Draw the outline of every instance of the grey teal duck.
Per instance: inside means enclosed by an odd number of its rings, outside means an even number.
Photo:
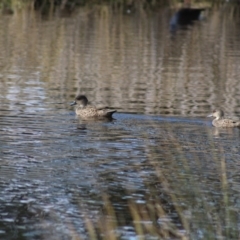
[[[211,113],[213,114],[208,115],[208,117],[212,117],[216,118],[212,121],[212,125],[216,127],[240,127],[240,123],[239,119],[235,117],[236,118],[224,118],[224,112],[221,110],[215,110]]]
[[[71,105],[75,105],[75,111],[77,115],[78,116],[83,119],[94,118],[98,118],[96,119],[103,118],[112,118],[113,113],[117,112],[115,111],[117,110],[113,110],[106,108],[97,108],[94,106],[90,105],[86,96],[82,95],[78,95],[75,99],[75,101],[71,103]]]

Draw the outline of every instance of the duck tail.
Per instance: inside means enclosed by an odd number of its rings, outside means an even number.
[[[112,118],[113,113],[117,112],[115,111],[117,110],[110,110],[112,111],[108,111],[106,114],[106,117],[111,118]]]

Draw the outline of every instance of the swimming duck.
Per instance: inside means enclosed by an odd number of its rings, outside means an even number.
[[[92,118],[112,118],[112,114],[116,112],[116,110],[113,110],[105,108],[96,108],[96,107],[89,104],[88,101],[87,97],[83,95],[78,95],[75,99],[75,101],[70,104],[72,105],[76,105],[75,110],[76,114],[83,119]]]
[[[218,127],[240,127],[240,123],[239,119],[235,118],[237,119],[229,118],[224,118],[224,112],[221,110],[214,110],[212,114],[211,114],[206,117],[215,117],[215,118],[212,122],[213,126]]]

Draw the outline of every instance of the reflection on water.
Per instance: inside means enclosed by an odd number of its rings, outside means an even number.
[[[169,31],[170,10],[165,9],[151,14],[146,12],[127,15],[118,14],[106,7],[94,9],[80,9],[72,17],[42,19],[38,13],[23,10],[12,15],[0,17],[0,99],[1,103],[0,114],[0,239],[72,239],[77,236],[81,239],[91,239],[101,231],[108,235],[113,232],[122,239],[136,239],[136,235],[144,235],[148,239],[154,239],[154,233],[158,231],[166,237],[197,239],[216,238],[237,239],[239,230],[238,211],[240,146],[239,141],[239,129],[216,129],[211,126],[211,120],[205,118],[212,108],[219,105],[228,113],[239,113],[239,47],[239,31],[235,19],[217,9],[212,11],[205,21],[195,24],[186,31],[179,31],[172,35]],[[78,93],[85,94],[96,103],[110,106],[118,110],[112,121],[84,121],[77,119],[69,104]],[[171,224],[175,226],[175,230],[170,233],[165,229]],[[148,221],[148,214],[154,217],[154,223]],[[141,232],[137,224],[142,224],[145,230]],[[91,224],[96,226],[91,232]],[[150,227],[155,229],[151,234]]]
[[[1,53],[1,92],[4,96],[13,92],[16,97],[20,97],[18,91],[21,91],[21,95],[26,94],[33,87],[39,92],[54,101],[62,102],[71,99],[78,93],[84,93],[91,99],[113,106],[124,112],[134,112],[152,114],[202,116],[213,106],[220,106],[231,112],[239,112],[239,101],[238,64],[239,58],[238,27],[235,21],[220,11],[213,11],[205,21],[197,22],[187,31],[179,31],[173,35],[169,32],[169,19],[173,13],[164,9],[157,13],[141,15],[137,14],[128,15],[117,14],[106,7],[93,10],[80,9],[70,18],[53,18],[42,20],[38,13],[22,11],[11,16],[2,16],[0,29]]]

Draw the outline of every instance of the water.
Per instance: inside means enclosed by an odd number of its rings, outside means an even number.
[[[157,239],[154,233],[163,229],[165,236],[173,239],[185,236],[190,239],[238,239],[239,227],[239,162],[240,156],[239,129],[216,129],[211,126],[211,119],[206,118],[213,108],[220,106],[226,113],[240,114],[239,87],[239,32],[237,14],[227,15],[232,8],[227,5],[218,9],[212,9],[204,20],[174,33],[169,32],[169,20],[172,13],[168,8],[153,13],[143,12],[130,15],[113,12],[107,7],[79,10],[69,17],[53,16],[44,17],[36,12],[22,10],[11,15],[0,16],[0,105],[0,239],[89,239],[93,239],[91,223],[98,235],[101,231],[109,240],[113,231],[121,239],[140,239],[136,236],[144,235],[145,239]],[[83,121],[76,118],[70,103],[78,93],[86,94],[92,103],[110,106],[118,110],[112,121]],[[168,235],[167,226],[171,223],[176,232]],[[135,225],[139,223],[146,228],[142,233]],[[147,231],[154,221],[155,231]],[[136,211],[141,217],[137,218]]]

